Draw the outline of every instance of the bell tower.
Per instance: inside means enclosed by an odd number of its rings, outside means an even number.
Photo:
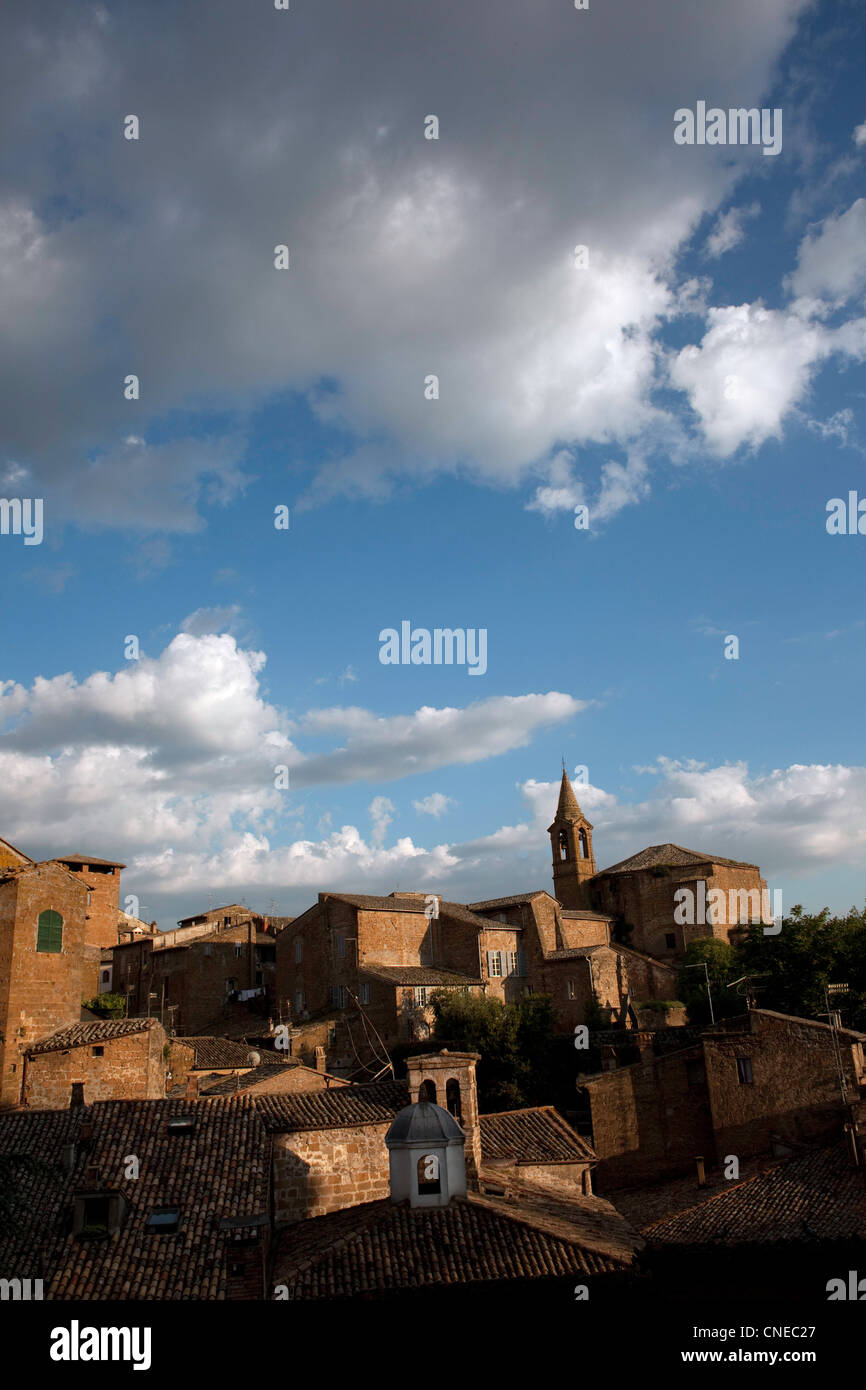
[[[564,766],[556,815],[548,831],[552,841],[554,895],[565,909],[591,908],[588,882],[596,873],[592,842],[592,826],[581,810]]]

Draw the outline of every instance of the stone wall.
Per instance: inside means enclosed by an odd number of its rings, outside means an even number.
[[[166,1063],[163,1056],[166,1034],[159,1024],[152,1020],[150,1027],[138,1033],[59,1051],[34,1054],[27,1058],[24,1103],[30,1109],[65,1109],[69,1107],[72,1084],[83,1083],[85,1104],[112,1099],[142,1100],[164,1098]]]
[[[273,1164],[275,1221],[278,1226],[388,1197],[390,1189],[388,1152],[384,1141],[390,1122],[375,1125],[306,1131],[274,1136]]]
[[[0,1033],[1,1039],[0,1106],[12,1106],[19,1101],[23,1074],[23,1054],[29,1044],[80,1021],[83,986],[90,983],[89,973],[85,975],[85,941],[86,885],[57,864],[49,861],[25,868],[0,881]],[[58,911],[63,920],[61,952],[36,951],[38,914],[46,910]]]

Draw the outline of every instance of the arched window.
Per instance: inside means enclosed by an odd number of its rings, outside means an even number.
[[[428,1078],[423,1081],[419,1090],[419,1102],[426,1102],[437,1104],[437,1093],[435,1083]]]
[[[461,1098],[459,1082],[456,1079],[452,1078],[446,1082],[446,1103],[447,1109],[451,1115],[455,1117],[458,1121],[462,1120]]]
[[[441,1193],[440,1172],[440,1166],[438,1157],[434,1153],[420,1156],[417,1166],[418,1195],[436,1195]]]
[[[564,829],[559,831],[558,841],[559,845],[560,859],[565,861],[568,857],[568,838],[567,833]]]
[[[63,920],[60,914],[54,910],[45,910],[38,915],[36,951],[41,952],[60,953],[62,949],[62,930]]]
[[[586,830],[582,828],[579,831],[579,853],[581,858],[588,858],[588,842]]]

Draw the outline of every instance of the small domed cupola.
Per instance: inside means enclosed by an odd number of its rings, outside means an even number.
[[[406,1107],[397,1114],[384,1139],[389,1151],[391,1201],[395,1203],[409,1200],[411,1207],[447,1205],[453,1197],[466,1195],[465,1134],[448,1111],[431,1102],[421,1101]]]

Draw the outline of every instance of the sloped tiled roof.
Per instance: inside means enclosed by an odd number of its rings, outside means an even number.
[[[468,904],[467,907],[474,912],[480,912],[501,907],[524,904],[540,896],[553,897],[545,890],[535,890],[526,893],[507,896],[490,900],[485,900]]]
[[[112,867],[123,869],[126,865],[117,861],[112,861],[92,856],[87,856],[76,853],[76,854],[54,856],[56,861],[64,864],[75,863],[98,866]]]
[[[599,878],[607,874],[632,872],[662,866],[683,867],[705,863],[713,863],[731,867],[757,869],[756,865],[725,858],[717,855],[698,852],[670,843],[648,847],[640,852],[601,871]]]
[[[424,915],[424,895],[403,898],[384,896],[336,893],[327,893],[326,898],[337,900],[367,911],[406,912]],[[430,895],[439,897],[439,915],[462,921],[479,929],[490,930],[490,924],[488,920],[477,915],[464,905],[443,899],[438,895]]]
[[[90,1022],[82,1022],[48,1036],[35,1042],[27,1048],[28,1054],[38,1054],[90,1045],[96,1045],[133,1034],[146,1031],[155,1026],[157,1020],[150,1018],[134,1018],[121,1020],[102,1020]]]
[[[409,1103],[408,1082],[391,1080],[360,1084],[314,1093],[255,1096],[253,1102],[268,1131],[273,1133],[374,1124],[392,1120],[397,1113]]]
[[[480,1119],[483,1161],[512,1158],[519,1164],[540,1164],[569,1163],[593,1161],[595,1157],[593,1149],[558,1113],[552,1105],[484,1115]]]
[[[736,1246],[742,1244],[866,1239],[866,1191],[862,1170],[851,1167],[844,1142],[834,1146],[803,1153],[742,1182],[692,1208],[656,1222],[644,1229],[646,1240],[660,1244]]]
[[[456,1199],[444,1207],[412,1209],[407,1203],[377,1202],[297,1223],[283,1231],[278,1239],[273,1283],[287,1285],[291,1299],[334,1299],[404,1290],[440,1289],[443,1285],[491,1284],[506,1281],[609,1273],[625,1267],[629,1261],[582,1248],[578,1233],[553,1234],[535,1211],[471,1194],[465,1199]]]
[[[598,911],[587,909],[561,909],[561,917],[568,920],[584,920],[609,922],[616,921],[614,917],[608,914]]]
[[[360,967],[362,973],[399,985],[430,986],[458,986],[479,985],[483,983],[481,979],[460,974],[456,972],[424,966],[391,966],[366,963]]]
[[[563,948],[543,953],[545,961],[567,960],[584,958],[600,950],[618,950],[619,948],[616,943],[606,944],[602,942],[585,947]]]
[[[208,1036],[194,1036],[192,1037],[175,1037],[174,1042],[194,1049],[194,1059],[193,1070],[213,1070],[250,1067],[249,1056],[250,1052],[258,1052],[262,1066],[284,1066],[288,1060],[275,1051],[271,1052],[250,1044],[240,1043],[224,1038]]]
[[[10,1229],[0,1234],[0,1268],[22,1278],[44,1278],[46,1299],[212,1300],[226,1298],[223,1222],[268,1214],[269,1144],[261,1121],[246,1097],[206,1100],[195,1104],[195,1127],[190,1134],[169,1134],[167,1118],[190,1112],[186,1100],[108,1101],[70,1111],[16,1111],[0,1115],[0,1153],[29,1156],[38,1166],[18,1173],[18,1194]],[[86,1170],[95,1164],[108,1187],[122,1192],[129,1206],[119,1232],[104,1240],[81,1240],[67,1231],[75,1189],[94,1190]],[[176,1235],[150,1235],[145,1227],[149,1211],[160,1206],[180,1207],[180,1229]],[[60,1162],[64,1145],[75,1142],[83,1123],[92,1127],[89,1146],[80,1142],[72,1171],[67,1173]],[[135,1180],[123,1179],[128,1154],[140,1160],[140,1176]]]

